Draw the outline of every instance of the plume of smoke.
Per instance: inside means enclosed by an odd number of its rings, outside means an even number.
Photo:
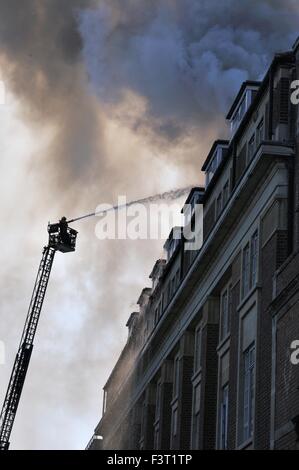
[[[242,81],[262,75],[274,52],[290,47],[298,28],[298,2],[271,0],[184,0],[49,0],[5,1],[0,1],[0,65],[2,76],[21,104],[24,124],[35,127],[38,140],[40,127],[48,127],[52,133],[51,144],[43,154],[34,154],[18,180],[18,188],[12,179],[10,199],[14,193],[24,208],[18,219],[13,213],[2,236],[10,250],[2,250],[0,264],[3,268],[1,306],[2,333],[7,340],[7,362],[12,360],[23,319],[24,301],[31,293],[38,253],[37,245],[45,213],[74,209],[81,202],[93,204],[100,191],[103,198],[113,197],[129,188],[133,198],[141,191],[156,192],[154,166],[144,168],[144,160],[137,158],[143,147],[153,146],[159,150],[157,159],[168,158],[175,163],[185,162],[188,154],[192,165],[192,177],[197,174],[200,161],[211,142],[224,127],[222,116]],[[98,405],[98,387],[110,370],[123,338],[119,326],[124,321],[124,307],[143,285],[157,252],[156,244],[117,241],[112,245],[91,243],[90,234],[81,230],[77,257],[58,259],[51,281],[53,287],[47,300],[36,346],[43,353],[34,355],[35,362],[16,424],[17,446],[23,448],[74,446],[72,433],[58,432],[68,426],[76,431],[84,427],[85,409],[90,409],[90,427],[94,426]],[[130,128],[143,141],[137,151],[121,148],[118,162],[113,161],[111,148],[108,156],[105,137],[108,118]],[[1,174],[1,187],[8,173],[6,167]],[[25,237],[19,226],[31,226]],[[2,202],[3,221],[8,219]],[[7,165],[19,165],[13,158]],[[92,88],[87,85],[86,68]]]
[[[42,165],[50,183],[61,189],[68,183],[68,190],[79,180],[89,180],[101,158],[95,137],[101,134],[96,108],[84,85],[84,71],[81,64],[82,39],[77,29],[74,9],[96,5],[94,0],[46,0],[42,2],[30,0],[23,6],[16,0],[0,2],[0,40],[1,44],[0,63],[3,75],[10,88],[23,102],[24,117],[36,125],[37,129],[41,126],[47,126],[51,128],[54,137],[51,147],[45,156],[34,163],[34,169]]]
[[[98,9],[85,9],[78,14],[79,26],[83,42],[83,54],[92,84],[101,101],[113,106],[126,99],[127,89],[145,99],[145,105],[140,113],[129,121],[135,129],[160,135],[172,142],[198,128],[208,127],[214,122],[218,112],[225,112],[243,80],[261,77],[275,52],[287,49],[298,34],[299,9],[295,1],[261,0],[244,0],[240,2],[232,0],[185,0],[160,1],[132,0],[100,0]]]

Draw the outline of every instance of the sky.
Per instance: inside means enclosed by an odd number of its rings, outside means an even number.
[[[0,253],[0,339],[5,345],[5,361],[0,366],[0,403],[2,403],[22,330],[43,246],[47,243],[46,227],[49,220],[55,223],[63,214],[70,218],[93,211],[101,203],[116,203],[120,194],[131,200],[181,187],[203,184],[201,166],[214,139],[228,137],[225,115],[243,80],[262,78],[275,52],[288,50],[299,33],[297,1],[235,0],[151,0],[52,0],[36,1],[0,0],[0,81],[5,85],[5,103],[0,105],[0,204],[2,249]],[[148,276],[155,262],[162,254],[163,240],[98,240],[95,234],[97,219],[87,219],[73,225],[79,232],[76,253],[57,253],[35,342],[33,354],[11,439],[11,449],[81,449],[86,446],[101,415],[102,388],[126,340],[126,321],[136,305],[141,289],[150,285]]]

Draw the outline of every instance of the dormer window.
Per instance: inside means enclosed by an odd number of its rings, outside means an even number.
[[[242,85],[233,103],[227,116],[227,118],[230,122],[231,136],[233,136],[242,121],[254,98],[260,86],[260,82],[252,81],[245,81]]]
[[[214,143],[202,168],[203,171],[205,171],[206,181],[205,180],[206,187],[209,185],[222,161],[224,157],[228,147],[228,141],[222,141],[218,140],[214,142]]]
[[[171,260],[170,259],[174,253],[180,242],[181,236],[181,232],[182,228],[180,227],[174,227],[171,231],[169,236],[167,240],[164,245],[164,248],[166,252],[167,261]]]
[[[190,223],[195,213],[196,206],[200,205],[202,204],[201,200],[204,193],[204,188],[202,187],[196,187],[198,188],[193,188],[188,197],[185,203],[181,212],[183,213],[184,217],[184,226],[188,226]]]
[[[207,187],[209,183],[213,177],[216,171],[222,160],[223,152],[222,154],[222,149],[219,147],[218,147],[215,152],[210,163],[207,168],[206,175],[206,185]]]
[[[230,123],[231,129],[231,134],[235,134],[234,133],[239,126],[239,125],[243,118],[251,102],[251,93],[249,92],[245,92],[243,97],[239,106],[234,114],[233,118],[232,118]]]

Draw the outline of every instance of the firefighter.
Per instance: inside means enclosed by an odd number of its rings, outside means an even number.
[[[69,245],[71,241],[70,237],[68,233],[68,226],[66,217],[62,217],[59,222],[60,232],[61,241],[64,243]]]

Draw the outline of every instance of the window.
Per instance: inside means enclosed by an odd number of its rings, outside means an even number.
[[[242,268],[242,296],[244,297],[249,291],[249,285],[250,287],[249,280],[250,262],[250,258],[249,254],[250,250],[249,244],[247,244],[243,251]]]
[[[201,389],[201,385],[200,383],[193,387],[193,409],[192,430],[192,449],[198,449],[199,445],[199,441],[200,421],[200,409]]]
[[[162,390],[161,381],[159,381],[157,382],[156,391],[156,398],[155,415],[155,420],[159,419],[160,418],[161,404],[161,392]]]
[[[252,236],[250,242],[246,246],[243,251],[242,264],[242,298],[248,293],[250,289],[254,287],[257,281],[258,263],[258,231],[256,230]]]
[[[201,363],[201,348],[202,332],[201,328],[198,327],[195,332],[195,345],[194,364],[194,372],[196,372],[200,369]]]
[[[228,384],[227,384],[221,388],[220,410],[220,440],[219,445],[220,443],[220,449],[227,449],[228,424]]]
[[[255,349],[253,344],[248,349],[244,351],[243,356],[244,379],[243,396],[243,439],[244,441],[252,437],[253,431],[253,417],[254,395],[254,380],[255,358]]]
[[[257,87],[251,87],[246,89],[239,103],[240,103],[234,112],[232,117],[231,120],[231,133],[234,134],[234,133],[238,127],[251,104],[257,90]]]
[[[103,402],[103,407],[102,414],[104,415],[106,411],[107,407],[107,390],[104,389]]]
[[[159,424],[155,426],[154,433],[154,449],[159,449],[160,432],[160,428]]]
[[[194,195],[192,199],[189,203],[189,210],[186,219],[186,224],[187,226],[190,222],[195,213],[195,211],[198,205],[200,205],[201,194],[198,193]]]
[[[207,166],[205,173],[206,177],[206,186],[208,186],[208,185],[212,179],[223,158],[223,152],[225,147],[218,145],[208,165]]]
[[[216,217],[217,217],[221,214],[222,208],[222,194],[221,192],[217,198],[216,203]]]
[[[245,95],[241,102],[239,108],[239,110],[238,110],[240,121],[244,115],[246,111],[246,97]]]
[[[216,172],[217,168],[217,152],[216,154],[212,159],[210,163],[207,168],[206,173],[206,185],[207,187],[209,183],[213,177],[215,172]]]
[[[253,135],[249,141],[248,144],[248,161],[250,162],[254,155],[255,149],[255,134],[253,134]]]
[[[262,119],[258,125],[256,133],[256,146],[258,147],[264,138],[264,120]]]
[[[252,287],[256,284],[257,278],[257,274],[258,254],[258,232],[256,231],[253,235],[251,239],[251,247],[250,268],[250,287]]]
[[[173,396],[174,398],[178,396],[179,392],[179,384],[180,366],[180,359],[178,355],[175,357],[174,364],[174,371],[173,390]]]
[[[222,294],[221,299],[221,327],[220,332],[221,330],[220,338],[221,340],[225,338],[229,332],[230,316],[231,293],[231,288],[229,285],[224,291]]]
[[[239,125],[242,119],[245,114],[246,110],[246,94],[244,94],[244,96],[237,109],[231,122],[231,129],[232,133],[234,132]]]
[[[224,208],[229,198],[229,182],[227,181],[224,186],[223,189],[223,206]]]
[[[179,409],[175,408],[172,413],[172,437],[176,437],[178,428],[178,410]]]

